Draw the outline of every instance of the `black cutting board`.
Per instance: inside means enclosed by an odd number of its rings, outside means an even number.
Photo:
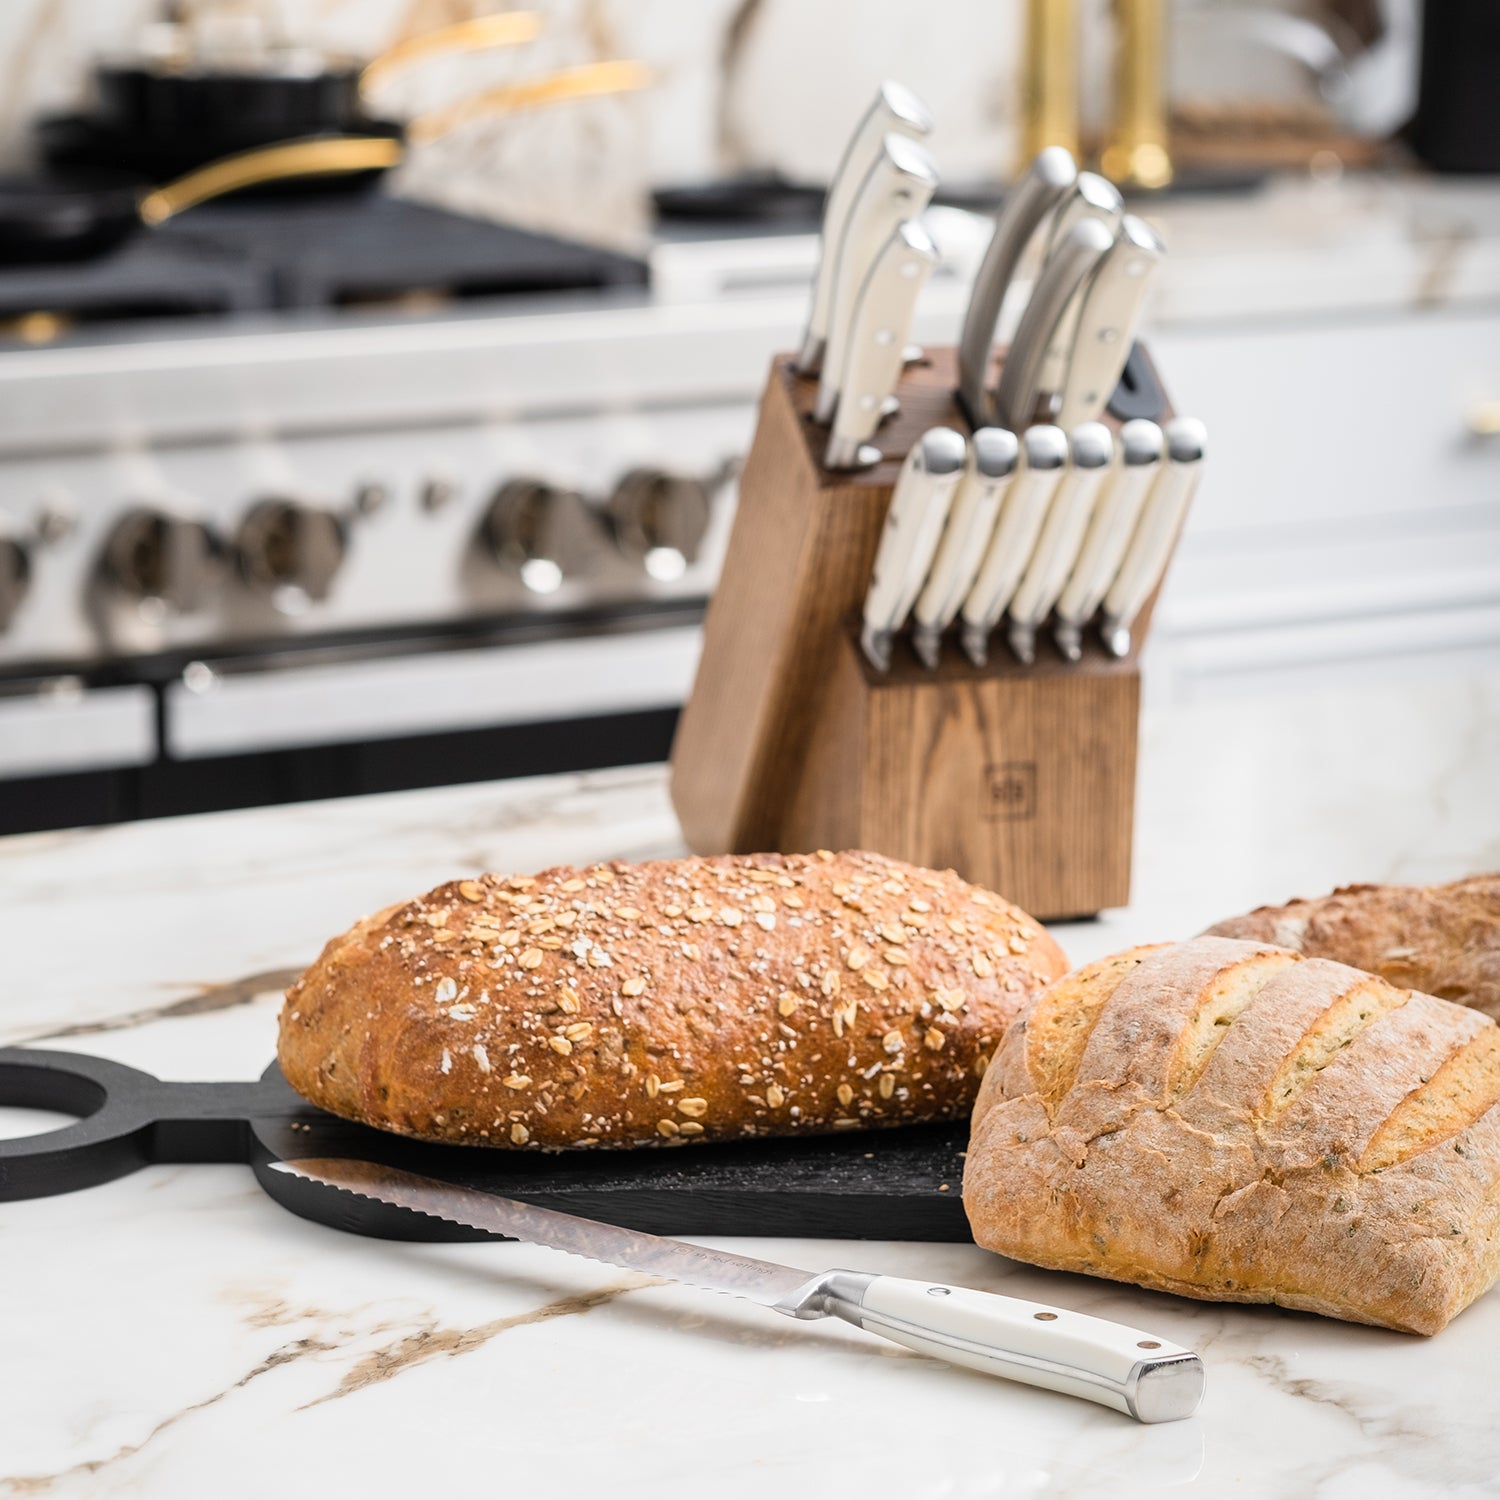
[[[273,1062],[257,1082],[169,1082],[112,1061],[71,1052],[0,1048],[0,1105],[59,1110],[82,1118],[54,1132],[0,1142],[0,1202],[63,1193],[107,1182],[153,1163],[242,1162],[251,1166],[265,1192],[295,1214],[351,1232],[402,1240],[473,1241],[492,1237],[313,1184],[269,1169],[274,1160],[298,1156],[334,1156],[369,1160],[640,1230],[671,1235],[734,1235],[939,1241],[971,1239],[959,1194],[967,1129],[960,1123],[815,1137],[624,1151],[523,1152],[426,1144],[347,1122],[314,1107],[292,1091]]]

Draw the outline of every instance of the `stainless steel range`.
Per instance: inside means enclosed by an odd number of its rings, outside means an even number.
[[[732,513],[734,482],[771,352],[795,340],[815,250],[812,235],[665,244],[655,254],[655,289],[630,285],[630,263],[559,247],[551,273],[582,288],[499,297],[467,240],[453,282],[413,253],[409,234],[397,272],[331,252],[361,243],[350,231],[245,232],[254,204],[196,210],[160,246],[174,264],[251,242],[233,319],[150,303],[150,319],[88,321],[105,266],[77,267],[90,289],[78,324],[52,300],[66,271],[49,269],[46,294],[14,284],[35,271],[0,271],[0,306],[12,310],[12,346],[0,350],[0,828],[30,827],[661,756],[696,661],[698,618],[714,582]],[[937,334],[953,321],[958,273],[934,287],[925,323]],[[546,284],[547,260],[530,241],[526,288]]]

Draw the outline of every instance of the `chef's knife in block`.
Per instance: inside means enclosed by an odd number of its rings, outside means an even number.
[[[903,637],[888,676],[868,668],[857,648],[857,623],[895,479],[912,444],[935,424],[970,429],[955,399],[956,351],[932,349],[902,377],[899,413],[876,434],[881,463],[855,474],[827,471],[821,461],[827,433],[810,420],[817,382],[797,375],[789,356],[773,362],[719,585],[708,608],[697,679],[680,721],[672,757],[672,796],[687,842],[704,854],[862,847],[931,867],[950,867],[1046,920],[1084,915],[1128,901],[1139,695],[1138,653],[1149,623],[1150,601],[1135,622],[1130,655],[1115,660],[1092,640],[1076,664],[1052,659],[1046,642],[1034,667],[1020,667],[997,639],[989,667],[973,668],[950,637],[935,672],[922,667]],[[1133,379],[1156,376],[1142,358]]]

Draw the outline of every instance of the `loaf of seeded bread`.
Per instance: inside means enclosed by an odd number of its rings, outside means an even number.
[[[1074,972],[1048,989],[1011,1028],[981,1087],[966,1166],[964,1201],[978,1243],[1013,1258],[1208,1299],[1265,1302],[1422,1334],[1433,1334],[1493,1283],[1500,1266],[1500,1027],[1474,1010],[1396,987],[1352,968],[1249,942],[1205,936],[1177,946],[1134,949]]]
[[[1445,885],[1421,887],[1362,885],[1341,888],[1323,897],[1263,908],[1208,928],[1209,934],[1273,943],[1310,956],[1334,960],[1384,977],[1391,982],[1474,1007],[1500,1020],[1500,874],[1479,875]]]
[[[609,864],[458,881],[368,918],[334,941],[288,992],[281,1019],[279,1061],[287,1080],[309,1100],[341,1116],[426,1140],[512,1147],[639,1146],[843,1130],[965,1116],[992,1051],[1020,1007],[1067,968],[1061,951],[1037,923],[998,897],[958,879],[864,852]]]

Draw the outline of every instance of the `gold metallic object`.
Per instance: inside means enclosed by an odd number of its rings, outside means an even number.
[[[492,89],[411,120],[407,134],[412,143],[431,141],[477,119],[510,114],[577,98],[634,91],[649,86],[655,79],[651,69],[639,61],[615,60],[567,68]]]
[[[507,11],[460,22],[427,31],[398,42],[370,61],[360,74],[359,87],[362,96],[377,87],[389,74],[432,57],[452,52],[465,52],[520,45],[533,41],[543,30],[542,18],[532,11]]]
[[[1044,147],[1062,146],[1075,156],[1078,152],[1078,60],[1076,0],[1028,0],[1022,92],[1022,162],[1030,162]]]
[[[307,176],[336,175],[393,167],[403,159],[404,148],[400,140],[388,137],[315,137],[248,151],[212,162],[144,195],[139,204],[140,217],[147,226],[155,226],[193,206],[240,189],[270,181]]]
[[[1166,0],[1116,0],[1115,11],[1118,31],[1115,76],[1114,123],[1101,157],[1102,173],[1117,183],[1149,189],[1163,188],[1172,181],[1173,170],[1168,148],[1165,100]]]
[[[1487,438],[1500,437],[1500,399],[1478,401],[1468,409],[1467,422],[1470,433],[1476,437]]]

